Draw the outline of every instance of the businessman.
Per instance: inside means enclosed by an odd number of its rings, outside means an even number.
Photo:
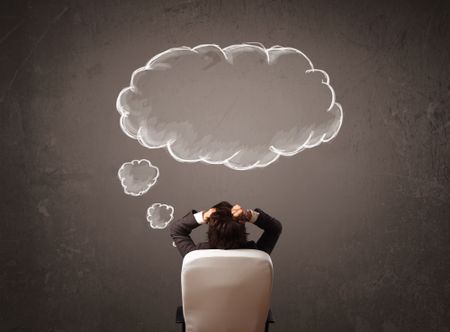
[[[280,222],[260,209],[251,210],[247,210],[236,204],[234,206],[228,202],[224,201],[215,205],[207,211],[200,211],[192,210],[182,218],[172,223],[170,227],[170,235],[183,258],[190,251],[202,249],[258,249],[270,254],[274,248],[280,235],[282,230],[282,226]],[[195,244],[190,236],[191,231],[203,224],[208,224],[208,242],[204,242]],[[246,223],[249,222],[264,230],[263,233],[256,242],[247,240]]]

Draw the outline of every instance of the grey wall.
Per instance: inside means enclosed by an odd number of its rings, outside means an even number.
[[[146,208],[155,201],[175,205],[175,217],[183,216],[190,208],[205,209],[223,198],[250,207],[260,207],[284,223],[283,234],[273,256],[275,278],[272,308],[277,320],[272,331],[450,331],[449,307],[450,129],[449,8],[445,1],[267,1],[63,1],[3,1],[1,5],[1,97],[0,304],[0,331],[178,331],[174,321],[175,308],[181,301],[179,279],[181,258],[171,244],[167,230],[151,230],[145,219]],[[277,44],[302,49],[318,68],[327,70],[344,111],[344,125],[334,141],[290,158],[282,158],[266,169],[238,172],[219,166],[177,163],[165,150],[146,150],[121,132],[114,103],[119,91],[128,84],[132,71],[163,50],[175,46],[214,43],[224,46],[247,41],[258,41],[270,46]],[[160,182],[143,197],[125,196],[115,174],[122,163],[137,158],[147,158],[161,168]],[[205,229],[199,228],[195,239],[203,239]]]

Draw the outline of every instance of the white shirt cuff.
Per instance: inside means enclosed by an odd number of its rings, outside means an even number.
[[[250,220],[249,221],[249,222],[254,223],[256,222],[259,216],[259,212],[252,210],[248,210],[251,212],[251,216],[252,215]]]
[[[203,219],[203,211],[201,211],[194,214],[195,221],[196,220],[198,224],[203,224],[206,222]]]

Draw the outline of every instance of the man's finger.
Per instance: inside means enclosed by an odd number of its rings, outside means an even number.
[[[242,209],[237,210],[232,211],[230,212],[234,215],[232,216],[240,216],[242,213]]]

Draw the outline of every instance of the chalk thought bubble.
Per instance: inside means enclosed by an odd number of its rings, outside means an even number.
[[[170,205],[159,203],[153,203],[147,210],[147,220],[152,228],[157,229],[162,229],[166,228],[174,216],[174,208]]]
[[[116,106],[121,115],[120,124],[124,133],[149,149],[166,148],[173,158],[181,162],[205,162],[209,164],[221,164],[236,170],[244,170],[267,166],[282,156],[292,156],[304,150],[332,140],[337,134],[342,124],[343,114],[341,105],[335,101],[335,94],[326,72],[315,68],[309,58],[299,50],[291,47],[274,46],[267,49],[259,43],[245,43],[222,48],[213,44],[200,45],[192,48],[186,46],[169,49],[153,57],[145,66],[134,71],[129,86],[123,89],[118,96]]]
[[[118,176],[119,178],[125,193],[132,196],[140,196],[146,193],[157,181],[159,174],[159,170],[157,166],[152,165],[150,161],[145,159],[139,160],[134,160],[130,162],[125,162],[120,168],[118,172]]]

